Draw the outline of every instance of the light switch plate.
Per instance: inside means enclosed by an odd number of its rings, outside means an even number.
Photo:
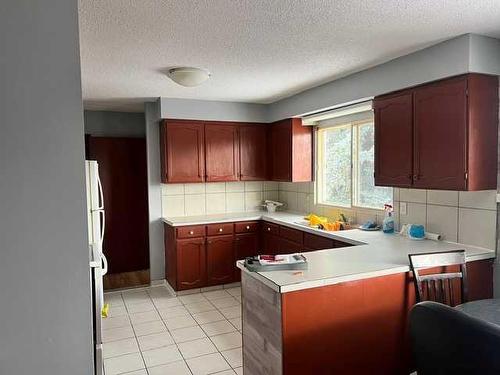
[[[407,203],[405,202],[400,202],[400,215],[407,215]]]

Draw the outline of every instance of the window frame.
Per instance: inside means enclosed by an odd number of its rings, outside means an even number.
[[[349,121],[342,124],[326,126],[315,126],[314,133],[314,137],[315,151],[314,156],[315,160],[314,165],[315,169],[314,173],[315,177],[314,201],[315,205],[339,209],[347,209],[363,211],[369,211],[384,212],[383,204],[380,208],[359,205],[358,199],[359,191],[359,171],[358,167],[359,157],[359,126],[367,124],[374,124],[374,118],[372,117],[368,119]],[[335,128],[343,128],[351,127],[351,160],[350,177],[351,189],[350,204],[345,206],[344,205],[332,204],[325,202],[322,197],[323,193],[323,170],[322,165],[324,152],[322,139],[320,137],[320,131]],[[391,204],[394,204],[394,188],[386,187],[392,190],[391,194],[392,198]]]

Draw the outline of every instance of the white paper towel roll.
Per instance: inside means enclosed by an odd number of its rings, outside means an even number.
[[[427,239],[434,240],[436,241],[441,240],[441,235],[439,234],[427,232],[425,232],[425,238]]]

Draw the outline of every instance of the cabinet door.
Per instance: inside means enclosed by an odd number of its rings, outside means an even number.
[[[305,248],[304,247],[301,243],[298,243],[285,238],[280,238],[278,250],[278,254],[288,254],[298,252],[303,252]]]
[[[269,254],[277,254],[279,253],[280,243],[280,237],[271,233],[264,233],[262,239],[262,252],[260,253]]]
[[[254,256],[259,254],[258,237],[257,233],[247,233],[243,234],[237,234],[235,238],[236,248],[236,260],[242,260],[247,257]]]
[[[407,187],[411,186],[413,172],[412,168],[413,152],[413,129],[412,106],[412,92],[406,92],[394,96],[382,98],[378,98],[374,99],[375,121],[375,185],[382,186]]]
[[[466,190],[466,135],[467,113],[467,100],[466,95],[467,83],[465,78],[461,77],[425,86],[415,89],[414,98],[414,177],[413,186],[417,188],[459,190]]]
[[[163,182],[175,183],[204,182],[204,129],[202,123],[183,121],[172,121],[166,120],[162,125],[161,139],[162,159],[162,178]]]
[[[239,128],[240,163],[240,180],[246,181],[257,180],[267,180],[267,130],[266,125],[244,125]]]
[[[208,285],[215,285],[229,283],[233,281],[235,270],[234,239],[232,235],[222,235],[224,236],[210,237],[207,238],[207,267]]]
[[[258,233],[252,233],[237,234],[235,237],[235,246],[236,260],[243,260],[247,257],[254,256],[259,254],[259,242]],[[235,281],[239,281],[241,279],[240,270],[237,268],[235,268]]]
[[[179,290],[204,287],[206,283],[206,259],[205,238],[196,238],[194,239],[182,239],[176,241],[177,249],[177,286]]]
[[[272,180],[277,181],[292,181],[292,131],[290,121],[285,120],[271,125],[271,139],[270,146],[272,154]]]
[[[205,127],[206,182],[227,181],[237,181],[239,176],[239,147],[237,127],[232,124],[223,124],[207,123]]]

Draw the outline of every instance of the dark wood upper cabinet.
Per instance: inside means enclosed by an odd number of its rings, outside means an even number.
[[[268,178],[267,167],[268,160],[267,155],[267,126],[264,124],[253,124],[249,125],[243,125],[239,127],[239,150],[240,180],[245,181],[252,181],[265,180]]]
[[[497,169],[498,93],[498,77],[478,74],[468,74],[404,90],[396,94],[378,97],[374,100],[375,116],[375,185],[466,191],[496,189]],[[405,173],[407,179],[411,174],[411,181],[405,184]],[[412,129],[412,138],[408,139],[409,129]]]
[[[233,282],[235,276],[234,271],[235,266],[234,245],[234,239],[232,235],[223,235],[219,236],[207,237],[207,285],[215,285]]]
[[[414,92],[414,169],[413,186],[416,188],[462,190],[467,190],[466,139],[467,113],[467,78],[463,77],[416,88]]]
[[[160,141],[161,149],[162,182],[167,183],[180,183],[203,182],[205,174],[204,130],[204,124],[194,121],[164,120],[161,125]]]
[[[205,156],[206,182],[231,181],[237,181],[239,178],[239,150],[238,129],[236,125],[224,123],[207,123],[205,126]]]
[[[269,145],[270,149],[272,170],[271,171],[271,179],[275,181],[304,182],[312,180],[312,127],[303,127],[301,118],[293,118],[276,122],[271,125],[271,132]]]
[[[412,93],[406,92],[397,95],[375,99],[373,104],[374,108],[375,124],[375,184],[381,186],[406,187],[410,187],[412,183],[413,171],[412,161],[413,153],[413,140]]]
[[[206,257],[205,240],[204,236],[199,238],[189,239],[181,239],[176,241],[177,263],[177,286],[179,290],[204,287],[207,279],[206,264]]]

